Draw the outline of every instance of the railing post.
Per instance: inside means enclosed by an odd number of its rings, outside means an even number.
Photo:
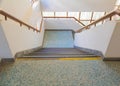
[[[104,23],[105,19],[102,21],[102,25]],[[105,11],[104,15],[105,17],[106,13]]]
[[[94,25],[96,28],[96,23]]]
[[[7,16],[5,16],[5,20],[7,21]]]
[[[28,25],[28,30],[30,30],[30,27]]]
[[[80,21],[81,12],[79,12],[79,19],[78,20]]]
[[[20,28],[22,25],[22,23],[20,23]]]
[[[56,16],[56,12],[54,12],[54,18]]]
[[[94,12],[92,12],[91,17],[90,24],[92,22],[93,18]]]
[[[32,30],[35,32],[35,29]]]
[[[110,22],[112,20],[112,16],[110,16]]]
[[[66,12],[66,17],[68,17],[68,12]]]
[[[91,26],[87,26],[86,29],[89,29],[90,27]]]

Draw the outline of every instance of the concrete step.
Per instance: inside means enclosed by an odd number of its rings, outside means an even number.
[[[79,55],[91,54],[83,51],[82,51],[72,48],[44,48],[42,49],[37,51],[31,54],[65,54],[74,55],[79,54],[77,55],[81,54]]]
[[[83,57],[81,58],[86,57],[96,57],[96,55],[70,55],[68,54],[64,55],[58,54],[60,55],[56,54],[58,55],[26,55],[22,57],[33,58],[80,58]]]
[[[71,57],[95,57],[96,55],[91,54],[77,49],[73,48],[44,48],[42,49],[41,49],[37,51],[30,54],[25,55],[22,57],[30,57],[28,58],[32,57],[43,58],[61,58],[61,57],[65,58],[68,57],[66,58]]]

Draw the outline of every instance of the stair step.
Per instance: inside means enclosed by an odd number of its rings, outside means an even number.
[[[45,48],[47,49],[42,49],[35,52],[33,53],[38,54],[91,54],[83,51],[82,51],[72,48],[56,48],[58,49],[54,48]]]
[[[96,57],[96,55],[91,54],[87,52],[82,51],[75,48],[43,48],[35,52],[28,54],[27,54],[21,57],[26,58],[70,58],[75,57],[79,58],[80,56],[80,58],[85,57]]]
[[[89,54],[91,53],[81,52],[34,52],[34,54]]]
[[[88,53],[84,54],[66,54],[54,53],[33,53],[28,55],[94,55],[92,54],[86,54]]]
[[[33,57],[40,58],[62,58],[62,57],[66,58],[79,57],[96,57],[96,55],[26,55],[22,57],[26,57],[33,58]]]

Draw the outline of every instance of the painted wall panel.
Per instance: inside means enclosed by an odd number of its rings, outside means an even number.
[[[116,2],[116,0],[68,0],[70,1],[66,0],[41,0],[41,6],[43,11],[54,11],[59,12],[57,11],[64,12],[64,11],[71,12],[69,11],[74,12],[80,12],[78,11],[87,12],[93,12],[91,11],[96,12],[94,11],[99,12],[104,11],[102,12],[106,11],[110,11],[113,10]]]
[[[116,23],[115,21],[110,21],[108,22],[107,22],[102,25],[97,26],[97,27],[89,29],[89,30],[84,31],[80,33],[76,33],[75,36],[75,45],[81,47],[91,49],[98,50],[102,52],[104,56],[106,54],[108,46],[112,36]]]
[[[45,19],[45,29],[70,29],[75,31],[81,28],[82,28],[81,24],[80,24],[73,19],[60,19],[56,18],[54,19]]]

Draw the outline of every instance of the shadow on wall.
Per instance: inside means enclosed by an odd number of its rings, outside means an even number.
[[[2,0],[0,0],[0,8],[1,10],[1,6]]]
[[[2,25],[0,23],[0,58],[12,58],[12,54],[8,44],[8,42],[5,36]]]
[[[46,8],[50,8],[50,4],[49,6],[50,1],[49,0],[45,1],[46,0],[41,0],[40,2],[40,6],[44,8],[41,9]]]

